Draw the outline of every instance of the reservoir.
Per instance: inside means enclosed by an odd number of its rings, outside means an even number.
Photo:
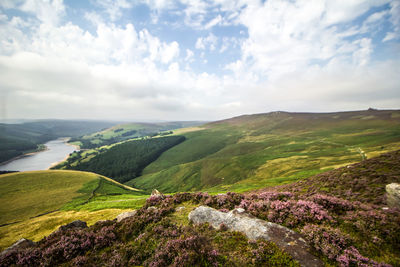
[[[47,150],[31,154],[32,155],[26,155],[11,161],[3,165],[0,165],[0,170],[17,171],[22,171],[45,170],[49,168],[54,164],[66,159],[66,157],[76,149],[75,147],[66,143],[69,138],[61,138],[54,140],[45,143]]]

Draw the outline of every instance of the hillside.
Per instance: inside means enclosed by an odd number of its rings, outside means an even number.
[[[172,130],[199,125],[204,123],[203,122],[189,121],[184,121],[182,122],[174,122],[152,123],[133,123],[119,124],[101,131],[86,135],[76,138],[71,139],[70,142],[74,144],[79,146],[84,149],[89,149],[96,148],[109,145],[131,139],[136,138],[159,135],[168,135],[172,133]]]
[[[292,185],[280,186],[246,194],[232,193],[213,195],[204,192],[192,193],[180,193],[168,196],[156,195],[148,198],[144,206],[137,210],[136,215],[120,221],[101,221],[88,228],[67,229],[52,234],[31,247],[11,250],[0,256],[0,267],[18,263],[24,265],[79,266],[77,265],[138,266],[299,266],[297,262],[284,250],[275,243],[263,240],[248,240],[242,232],[228,231],[226,224],[215,229],[208,224],[189,224],[188,214],[198,206],[205,205],[225,212],[239,206],[246,212],[260,219],[279,224],[301,234],[306,241],[313,249],[313,253],[328,266],[400,266],[400,213],[398,209],[386,207],[385,197],[376,202],[374,198],[382,195],[387,182],[400,182],[400,151],[395,151],[342,168],[317,175]],[[365,196],[355,200],[354,195],[342,193],[350,191]],[[371,186],[376,189],[374,195],[369,196]]]
[[[142,169],[155,160],[165,151],[185,140],[184,136],[168,136],[166,137],[154,138],[139,140],[132,140],[116,144],[107,149],[101,149],[88,160],[87,153],[83,157],[81,152],[77,152],[71,156],[65,163],[61,163],[56,167],[60,168],[76,170],[89,171],[104,175],[122,183],[129,181],[141,175]]]
[[[396,110],[370,110],[363,111],[328,113],[300,113],[274,112],[265,114],[247,115],[203,125],[193,131],[181,133],[187,140],[165,152],[155,161],[143,170],[143,175],[127,183],[132,186],[147,190],[156,188],[163,192],[176,192],[206,190],[210,192],[243,191],[292,182],[331,169],[346,165],[390,151],[400,148],[400,111]]]
[[[0,163],[21,155],[25,153],[35,151],[38,149],[38,145],[42,144],[50,140],[60,137],[76,137],[101,130],[102,129],[107,128],[115,124],[114,122],[91,121],[79,121],[57,120],[39,120],[41,121],[28,122],[17,124],[8,124],[0,123]]]
[[[26,237],[39,235],[40,239],[45,233],[64,223],[68,217],[62,218],[67,211],[74,211],[84,210],[93,211],[108,208],[124,209],[127,205],[132,206],[137,199],[142,197],[142,193],[136,189],[122,185],[108,178],[92,173],[76,171],[33,171],[31,172],[20,172],[0,175],[0,248],[16,241],[19,234]],[[114,199],[123,199],[128,200],[125,202],[106,202]],[[41,219],[41,224],[33,226],[30,224]],[[59,218],[55,221],[53,217],[51,217],[56,213]],[[100,199],[103,202],[97,203]]]

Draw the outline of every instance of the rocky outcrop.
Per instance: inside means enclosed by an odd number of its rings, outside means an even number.
[[[396,183],[392,183],[385,186],[387,199],[386,199],[388,207],[393,207],[400,208],[400,184]]]
[[[132,216],[136,215],[137,211],[135,210],[131,211],[124,212],[120,214],[116,217],[117,222],[119,222],[126,218],[132,217]]]
[[[36,244],[36,243],[28,239],[23,238],[17,241],[12,245],[0,253],[0,256],[7,253],[9,251],[15,249],[22,249],[35,246]]]
[[[153,189],[151,195],[152,196],[162,197],[163,199],[164,195],[156,189]]]
[[[221,212],[209,207],[201,206],[189,213],[189,220],[196,224],[208,222],[213,227],[217,229],[222,225],[230,230],[242,232],[244,234],[250,239],[264,239],[273,242],[289,254],[303,266],[311,267],[316,266],[323,266],[323,262],[309,252],[311,249],[301,235],[283,226],[262,220],[255,217],[244,212],[242,208],[235,209],[227,213]]]
[[[56,231],[63,231],[71,229],[77,229],[82,228],[80,229],[87,228],[88,228],[87,223],[83,221],[79,220],[76,220],[72,222],[65,225],[60,226],[58,230]]]

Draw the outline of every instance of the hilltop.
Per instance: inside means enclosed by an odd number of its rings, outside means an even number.
[[[279,186],[245,194],[235,193],[212,195],[203,192],[195,193],[180,193],[168,196],[156,195],[148,198],[144,206],[137,210],[136,214],[121,221],[112,220],[99,222],[88,228],[78,228],[66,229],[55,232],[30,247],[11,250],[1,256],[0,267],[17,263],[23,265],[56,265],[71,266],[94,265],[131,266],[141,265],[148,266],[184,265],[203,266],[299,266],[297,262],[283,248],[272,242],[261,240],[256,241],[248,240],[243,233],[229,231],[223,224],[216,230],[208,224],[189,224],[188,214],[198,206],[204,205],[218,209],[223,212],[239,207],[253,216],[276,223],[300,233],[313,249],[312,253],[329,266],[400,266],[400,210],[388,207],[383,195],[386,182],[400,182],[400,151],[395,151],[345,167],[319,174],[291,185]],[[369,187],[374,187],[377,191],[371,191]]]

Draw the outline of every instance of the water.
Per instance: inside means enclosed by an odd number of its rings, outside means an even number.
[[[45,170],[49,168],[54,164],[64,160],[68,155],[76,149],[74,146],[68,145],[65,141],[68,139],[62,138],[54,140],[45,143],[47,150],[30,155],[19,158],[0,166],[0,170],[19,171]]]

